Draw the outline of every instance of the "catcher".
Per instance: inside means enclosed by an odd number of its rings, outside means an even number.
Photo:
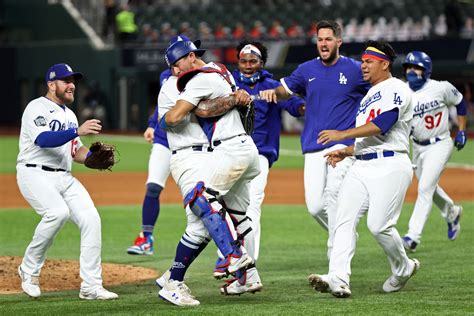
[[[111,171],[116,162],[115,157],[115,153],[116,149],[114,145],[107,144],[102,142],[94,142],[90,147],[85,160],[84,165],[89,168],[94,169],[103,170],[107,170]]]

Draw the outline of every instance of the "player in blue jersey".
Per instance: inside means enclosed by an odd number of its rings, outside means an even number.
[[[269,101],[275,101],[287,98],[296,94],[303,96],[306,102],[305,119],[301,139],[302,150],[305,158],[304,167],[304,180],[306,204],[310,213],[329,233],[328,244],[328,257],[330,256],[334,226],[337,194],[343,178],[354,160],[348,160],[343,164],[339,164],[334,168],[328,166],[324,154],[337,149],[341,149],[354,143],[354,139],[331,142],[327,144],[317,144],[318,133],[326,129],[344,130],[355,127],[355,115],[361,100],[371,86],[363,80],[360,62],[339,54],[339,48],[342,43],[342,33],[340,25],[333,21],[320,21],[317,26],[317,48],[319,57],[300,64],[290,76],[281,79],[281,87],[260,92],[261,97]]]
[[[160,209],[159,197],[165,185],[170,172],[170,158],[171,154],[168,143],[165,131],[156,126],[158,121],[158,106],[148,121],[148,127],[144,133],[144,137],[147,142],[153,144],[152,150],[149,158],[148,173],[148,177],[146,183],[146,191],[142,208],[142,230],[134,242],[134,244],[127,249],[127,254],[138,255],[152,255],[154,250],[154,244],[153,233],[154,227],[159,215]],[[171,75],[171,71],[167,69],[160,74],[160,87]]]
[[[269,169],[279,156],[281,121],[282,110],[286,110],[295,117],[302,116],[304,112],[304,101],[297,97],[292,97],[287,101],[282,101],[272,104],[262,100],[255,100],[255,118],[254,129],[251,136],[257,146],[261,171],[259,175],[250,182],[250,202],[246,214],[251,221],[252,231],[244,237],[244,244],[249,254],[256,262],[259,256],[261,207],[264,197],[264,192],[267,182]],[[273,79],[271,74],[263,68],[268,58],[267,48],[259,42],[253,42],[243,41],[237,47],[238,69],[234,70],[232,74],[239,89],[244,89],[251,95],[258,95],[260,91],[277,87],[280,83]],[[258,291],[263,287],[256,266],[247,270],[247,275],[243,282],[236,279],[226,285],[222,294],[233,295]]]

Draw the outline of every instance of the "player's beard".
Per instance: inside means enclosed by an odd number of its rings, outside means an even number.
[[[67,105],[68,105],[74,102],[74,90],[68,89],[62,90],[64,91],[58,91],[60,90],[56,89],[55,94],[58,99],[63,103]],[[71,91],[72,92],[67,92],[67,91]]]
[[[334,50],[329,50],[329,56],[328,56],[325,58],[323,58],[321,52],[319,52],[320,54],[321,60],[322,60],[324,64],[331,65],[336,60],[338,56],[337,52],[337,48],[332,49]]]

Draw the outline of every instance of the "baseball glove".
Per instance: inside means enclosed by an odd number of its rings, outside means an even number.
[[[116,149],[114,145],[112,145],[100,142],[94,142],[89,149],[90,153],[86,158],[84,162],[85,166],[92,169],[107,170],[111,171],[112,168],[116,162],[115,159],[115,153]]]
[[[255,108],[253,100],[251,103],[246,106],[242,106],[238,107],[238,109],[243,126],[247,134],[250,135],[252,134],[254,128],[255,112]]]

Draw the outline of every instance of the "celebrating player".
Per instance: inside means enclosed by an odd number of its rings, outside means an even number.
[[[217,192],[206,188],[204,183],[199,181],[208,178],[203,175],[208,172],[212,175],[213,168],[218,167],[219,163],[210,161],[213,149],[209,145],[209,140],[194,115],[195,113],[226,116],[226,112],[234,106],[237,102],[227,102],[224,106],[215,99],[204,111],[200,111],[198,104],[203,98],[195,94],[192,85],[188,85],[185,92],[179,94],[175,84],[170,79],[160,92],[159,101],[160,127],[168,130],[168,138],[172,154],[170,167],[172,175],[183,194],[187,217],[187,227],[177,247],[174,264],[168,277],[159,278],[156,283],[162,287],[159,293],[160,297],[174,304],[181,306],[197,306],[200,302],[190,295],[189,288],[183,283],[184,275],[192,262],[212,238],[226,259],[225,266],[229,273],[233,273],[249,265],[252,261],[244,249],[237,240],[237,235],[228,214],[224,214],[220,200],[216,196]],[[177,74],[204,65],[200,57],[205,51],[196,47],[195,43],[188,40],[181,40],[168,47],[166,54],[167,62]],[[205,91],[200,90],[207,95],[208,90],[216,89],[215,93],[209,93],[213,98],[226,96],[232,92],[229,84],[222,79],[220,75],[214,72],[204,77],[214,83]],[[229,138],[214,140],[213,147],[223,146],[216,141],[225,142],[229,141],[235,148],[235,142],[231,142],[232,134]],[[240,93],[242,104],[247,104],[250,100],[249,95]],[[241,147],[245,149],[244,144],[249,139],[242,136],[234,136],[239,143],[244,140]],[[189,107],[187,99],[190,95],[194,97],[195,106]],[[233,159],[231,168],[241,168],[240,162]],[[251,158],[249,150],[242,152],[243,160]],[[218,181],[224,181],[223,174],[218,174]],[[227,162],[226,156],[222,156],[220,162]],[[217,132],[220,128],[215,127],[216,135],[222,135]],[[237,193],[245,196],[243,190]],[[237,113],[237,118],[241,126],[240,118]],[[222,186],[227,183],[216,182]],[[217,114],[216,109],[222,110]],[[201,77],[196,73],[196,78]],[[248,172],[254,171],[250,168]],[[230,133],[234,132],[229,128]],[[226,177],[232,175],[228,173]]]
[[[341,131],[333,130],[322,130],[318,136],[318,143],[326,144],[333,141],[356,138],[355,145],[327,153],[328,163],[334,167],[345,158],[355,155],[356,160],[344,179],[338,197],[333,249],[331,253],[328,275],[310,275],[309,280],[314,289],[321,292],[329,292],[337,297],[349,297],[351,293],[350,287],[351,261],[354,254],[357,237],[356,227],[361,216],[367,213],[367,226],[387,256],[392,274],[383,285],[384,292],[400,291],[419,268],[419,261],[407,257],[401,238],[395,227],[400,214],[406,192],[411,182],[413,171],[409,156],[409,142],[410,122],[413,116],[413,110],[410,90],[402,81],[391,76],[391,68],[396,56],[394,50],[388,43],[381,41],[369,41],[362,56],[362,70],[364,78],[373,85],[361,102],[356,117],[356,128]]]
[[[282,110],[286,110],[292,115],[296,117],[304,115],[304,101],[297,97],[291,97],[288,101],[272,104],[262,100],[255,100],[255,122],[254,129],[251,135],[258,149],[261,173],[250,182],[250,200],[246,215],[251,219],[252,231],[244,237],[244,245],[256,264],[259,255],[261,206],[263,202],[269,169],[278,158],[279,150]],[[267,60],[267,48],[259,42],[245,42],[240,43],[236,48],[238,61],[238,69],[231,72],[238,87],[245,90],[252,95],[258,95],[261,90],[273,88],[280,84],[272,78],[271,74],[263,68]],[[256,267],[249,268],[243,285],[237,279],[223,287],[223,293],[227,295],[239,295],[243,293],[251,293],[261,290],[263,286]]]
[[[448,126],[448,106],[456,106],[459,129],[455,138],[454,146],[460,151],[466,144],[466,104],[461,93],[451,84],[446,81],[438,81],[430,79],[432,68],[431,58],[425,53],[420,51],[412,51],[407,55],[404,63],[405,75],[409,86],[413,92],[414,116],[412,122],[413,161],[417,166],[415,173],[418,179],[418,195],[409,224],[408,232],[403,238],[404,247],[409,251],[415,251],[420,242],[423,229],[431,211],[433,202],[440,208],[442,214],[448,225],[448,240],[455,240],[460,230],[460,219],[462,211],[462,207],[454,204],[452,200],[438,184],[441,175],[452,153],[453,145]]]
[[[327,143],[317,143],[316,139],[319,132],[325,129],[333,129],[344,130],[354,126],[356,112],[360,101],[367,91],[370,85],[363,80],[359,62],[339,54],[339,48],[342,43],[342,33],[340,25],[333,21],[320,21],[317,26],[317,47],[320,57],[311,60],[302,64],[288,77],[281,79],[282,86],[275,89],[267,90],[260,93],[265,100],[275,102],[295,94],[299,94],[305,97],[306,105],[304,127],[301,137],[301,144],[305,160],[304,165],[304,182],[306,203],[309,213],[329,232],[328,247],[328,258],[331,252],[336,206],[336,201],[341,182],[348,169],[353,163],[353,159],[346,159],[334,168],[328,168],[324,155],[331,151],[344,148],[353,144],[353,139],[339,140]]]
[[[67,106],[74,102],[75,82],[82,78],[82,73],[74,72],[68,64],[55,64],[49,68],[46,74],[47,94],[30,102],[25,109],[22,118],[20,140],[20,150],[17,162],[17,178],[19,189],[24,197],[42,218],[36,229],[32,240],[28,246],[21,264],[18,269],[23,291],[31,297],[38,297],[42,294],[39,285],[39,275],[44,264],[47,251],[59,231],[69,219],[79,227],[81,237],[80,256],[80,276],[82,280],[79,298],[89,300],[104,300],[117,299],[118,295],[103,288],[102,284],[101,251],[101,223],[99,215],[88,193],[81,183],[71,173],[72,161],[83,164],[90,151],[81,143],[80,136],[99,134],[102,128],[99,120],[94,119],[88,120],[79,127],[76,115]]]

